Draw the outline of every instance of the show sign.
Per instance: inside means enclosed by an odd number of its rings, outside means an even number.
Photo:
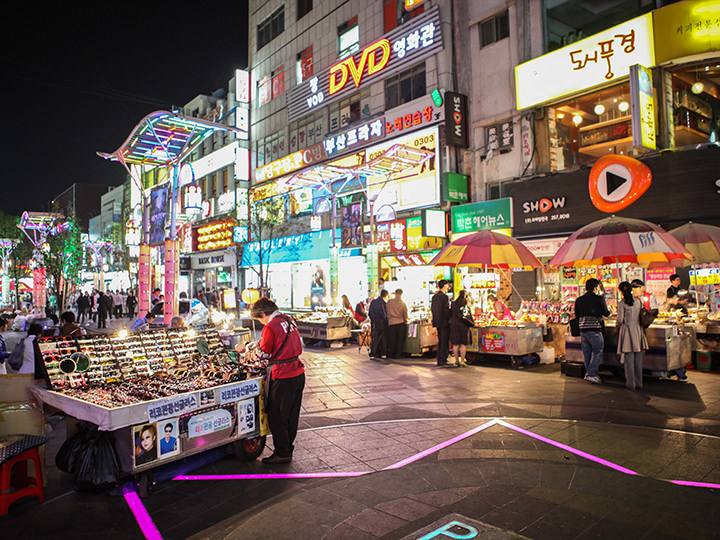
[[[448,145],[463,148],[467,148],[469,144],[467,109],[467,96],[453,92],[445,92],[445,111],[446,137]]]
[[[308,114],[315,109],[347,96],[365,85],[382,80],[415,63],[443,49],[442,32],[438,7],[434,6],[421,15],[392,30],[351,57],[344,59],[287,92],[288,122],[292,122]]]
[[[699,150],[676,151],[666,152],[639,161],[650,169],[652,182],[644,193],[616,215],[650,221],[668,230],[686,223],[690,220],[720,226],[720,215],[717,211],[720,200],[717,166],[720,161],[720,148],[712,145]],[[550,234],[571,233],[594,221],[608,217],[608,214],[595,207],[591,200],[589,187],[590,167],[564,173],[554,174],[506,184],[504,194],[512,198],[515,219],[513,235],[520,238],[537,237]]]

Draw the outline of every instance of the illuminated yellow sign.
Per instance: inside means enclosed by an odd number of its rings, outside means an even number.
[[[716,0],[690,0],[669,5],[654,11],[654,35],[661,37],[655,41],[655,59],[657,63],[701,53],[720,50],[720,3]]]
[[[633,146],[653,149],[657,148],[656,141],[655,103],[651,69],[639,65],[631,67],[630,78]]]
[[[628,76],[630,67],[635,64],[650,66],[655,65],[653,44],[652,21],[652,14],[650,13],[616,26],[553,52],[516,66],[515,71],[517,109],[524,109],[596,86]]]
[[[233,228],[236,223],[232,220],[225,220],[198,227],[196,230],[197,238],[196,247],[196,251],[204,251],[218,249],[228,247],[232,245]]]
[[[323,160],[327,157],[323,144],[319,143],[303,150],[298,151],[266,165],[255,169],[255,182],[258,183],[285,175],[289,173],[304,167]]]

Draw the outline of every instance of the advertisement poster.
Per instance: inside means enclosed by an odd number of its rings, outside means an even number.
[[[178,419],[176,418],[157,423],[161,428],[159,444],[160,459],[164,459],[179,454],[180,448],[178,440],[179,438],[179,434]]]
[[[497,332],[482,332],[480,336],[481,351],[495,353],[505,353],[505,339],[504,334]]]
[[[163,243],[165,239],[165,224],[167,219],[168,209],[169,187],[168,185],[154,189],[151,194],[149,217],[150,227],[150,245],[159,245]]]
[[[361,214],[362,208],[362,203],[358,202],[342,208],[342,231],[341,248],[362,247],[362,218]]]
[[[257,411],[254,398],[251,398],[238,402],[238,435],[241,436],[252,432],[259,428],[256,416]]]
[[[218,442],[224,439],[234,438],[237,433],[237,409],[234,403],[205,410],[180,418],[180,431],[187,434],[187,438],[183,439],[183,451],[201,447],[210,444]]]
[[[134,456],[135,468],[150,463],[155,462],[158,458],[157,424],[153,422],[133,427]]]

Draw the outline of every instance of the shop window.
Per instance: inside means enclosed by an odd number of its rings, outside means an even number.
[[[274,161],[285,155],[285,136],[284,132],[278,132],[267,137],[258,140],[256,150],[256,168],[265,165]]]
[[[284,30],[284,6],[282,6],[274,12],[257,26],[257,51],[261,49],[276,37],[280,35]]]
[[[409,11],[406,8],[406,0],[383,0],[384,24],[384,32],[386,33],[408,21],[412,18],[424,12],[424,3]]]
[[[298,0],[297,5],[297,20],[299,20],[307,14],[313,9],[313,0]]]
[[[425,64],[423,63],[389,78],[385,82],[386,110],[388,110],[413,100],[426,94],[426,81]]]
[[[668,142],[670,147],[679,147],[698,144],[706,142],[717,142],[720,138],[720,93],[716,84],[720,77],[720,64],[713,63],[689,66],[670,74],[673,98],[672,109],[672,117],[668,119],[672,139]]]
[[[313,67],[313,47],[311,46],[306,49],[297,55],[296,64],[296,83],[299,84],[311,77],[314,71]]]
[[[322,119],[322,115],[318,113],[306,117],[295,122],[290,125],[289,154],[304,149],[318,143],[322,142],[323,138]]]
[[[228,170],[226,167],[222,172],[222,190],[223,194],[229,192],[229,187]]]
[[[506,11],[479,23],[481,49],[503,39],[509,37],[509,19],[508,12]]]
[[[353,54],[359,50],[359,29],[357,15],[338,28],[339,58],[341,59]]]
[[[329,132],[334,132],[362,119],[370,116],[370,90],[368,89],[350,97],[335,103],[329,107]]]
[[[633,154],[629,89],[629,84],[625,83],[611,88],[596,92],[558,104],[548,109],[547,120],[550,160],[550,170],[560,170],[592,164],[598,158],[607,154]]]

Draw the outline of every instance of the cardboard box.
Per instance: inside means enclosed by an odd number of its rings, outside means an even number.
[[[27,401],[20,402],[4,403],[0,404],[0,435],[21,434],[39,435],[44,436],[46,432],[46,424],[42,409],[33,402]]]
[[[0,375],[0,402],[36,401],[30,390],[34,382],[34,374],[8,374],[6,375]]]

